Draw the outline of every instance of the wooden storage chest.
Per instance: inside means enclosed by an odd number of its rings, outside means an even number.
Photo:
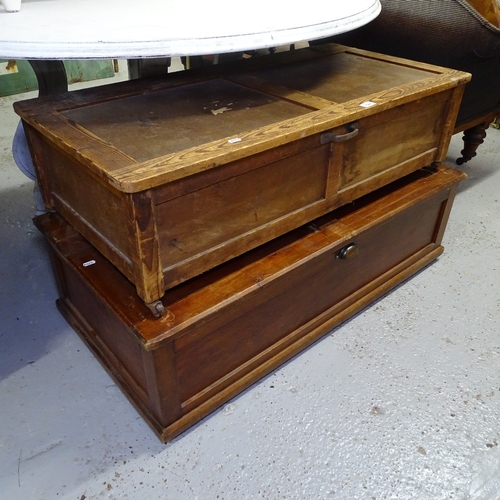
[[[60,293],[58,304],[61,312],[89,346],[161,439],[166,442],[180,433],[361,309],[428,264],[442,252],[441,241],[458,183],[465,175],[455,170],[439,167],[436,172],[423,169],[224,264],[167,291],[163,299],[166,309],[162,318],[153,318],[130,282],[58,214],[48,212],[34,221],[48,241]]]
[[[46,206],[57,211],[107,258],[135,285],[138,294],[157,316],[163,313],[161,298],[168,289],[415,170],[445,159],[463,89],[469,74],[334,45],[257,58],[229,68],[213,67],[206,71],[170,74],[167,78],[133,81],[15,103],[15,109],[23,120]]]

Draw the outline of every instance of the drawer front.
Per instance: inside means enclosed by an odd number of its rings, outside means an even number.
[[[198,404],[212,393],[239,377],[255,363],[262,363],[262,357],[271,354],[273,347],[317,317],[323,314],[344,299],[404,261],[425,247],[435,247],[434,240],[445,200],[443,193],[435,196],[404,211],[366,230],[353,235],[351,240],[322,249],[310,249],[316,256],[274,280],[244,300],[233,302],[209,321],[194,328],[176,341],[176,370],[178,374],[180,396],[186,408]],[[356,256],[342,260],[338,253],[350,243],[356,245],[358,252]]]

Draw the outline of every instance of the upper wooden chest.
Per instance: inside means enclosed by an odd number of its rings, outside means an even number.
[[[14,108],[23,120],[46,205],[62,215],[135,284],[139,296],[153,308],[165,290],[426,165],[445,159],[463,89],[470,74],[334,45],[257,58],[232,67],[214,67],[202,72],[180,72],[161,79],[138,80],[16,103]]]

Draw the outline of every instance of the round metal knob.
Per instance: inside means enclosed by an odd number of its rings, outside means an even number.
[[[353,258],[359,254],[359,247],[354,243],[350,243],[344,247],[338,252],[337,257],[338,258],[342,260],[347,260]]]

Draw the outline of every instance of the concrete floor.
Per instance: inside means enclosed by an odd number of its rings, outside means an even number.
[[[403,499],[434,500],[444,499],[483,500],[500,498],[500,239],[500,132],[491,128],[477,158],[461,168],[470,176],[461,185],[444,239],[445,252],[435,263],[172,442],[163,446],[57,311],[54,302],[57,295],[43,241],[33,226],[32,184],[14,165],[9,148],[17,120],[11,103],[28,95],[0,99],[0,432],[0,496],[1,500],[170,499],[362,500]],[[461,137],[454,137],[449,154],[453,160],[461,148]]]

